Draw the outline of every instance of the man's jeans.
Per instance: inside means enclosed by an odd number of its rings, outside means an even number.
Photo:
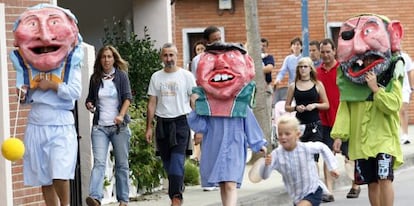
[[[106,126],[94,125],[92,129],[92,148],[94,160],[93,168],[91,174],[89,190],[90,196],[101,201],[103,197],[104,178],[109,144],[111,141],[113,149],[113,155],[115,159],[115,168],[116,194],[118,202],[129,202],[129,165],[128,161],[131,132],[128,126],[126,125],[118,127],[116,126]]]

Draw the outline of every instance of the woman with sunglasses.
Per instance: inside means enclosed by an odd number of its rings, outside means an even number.
[[[296,116],[300,122],[305,128],[303,134],[300,138],[301,142],[318,141],[322,141],[321,123],[319,116],[319,110],[325,110],[329,108],[329,104],[325,89],[322,83],[317,80],[317,76],[315,68],[314,68],[312,59],[308,57],[304,57],[299,60],[296,69],[295,81],[288,86],[287,97],[285,106],[285,110],[289,112],[296,112]],[[315,162],[318,162],[319,155],[314,155]]]

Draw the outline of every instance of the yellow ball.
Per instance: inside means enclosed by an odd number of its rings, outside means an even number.
[[[8,160],[12,161],[16,161],[20,159],[22,159],[23,155],[24,155],[25,149],[23,142],[19,139],[17,138],[9,138],[3,142],[1,150],[2,150],[2,155]]]

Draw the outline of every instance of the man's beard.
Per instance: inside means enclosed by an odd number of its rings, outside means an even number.
[[[175,66],[175,62],[173,61],[169,61],[165,63],[165,68],[174,68]]]

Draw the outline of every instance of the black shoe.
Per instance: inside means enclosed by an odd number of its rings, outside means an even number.
[[[99,200],[93,198],[89,196],[86,198],[86,204],[89,206],[99,206],[101,205],[100,201],[97,201]]]
[[[334,196],[330,194],[323,194],[322,197],[322,202],[334,202],[335,200],[334,201]]]
[[[346,197],[349,198],[358,198],[361,190],[360,187],[357,189],[351,188]]]

